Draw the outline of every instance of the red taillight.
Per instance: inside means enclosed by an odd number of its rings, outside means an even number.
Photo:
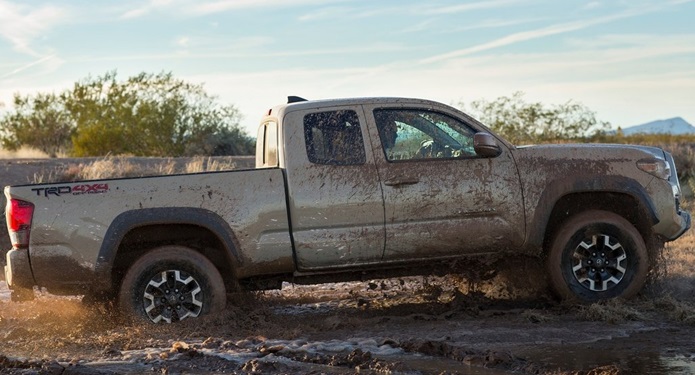
[[[34,206],[32,203],[15,199],[11,199],[7,205],[6,216],[8,228],[13,247],[20,247],[28,245],[29,234],[34,210]]]

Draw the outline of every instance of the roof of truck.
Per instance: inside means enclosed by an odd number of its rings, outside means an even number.
[[[364,97],[342,98],[309,100],[296,96],[288,96],[288,102],[274,107],[267,112],[264,116],[276,116],[288,109],[308,109],[320,107],[329,107],[346,105],[381,104],[390,104],[401,103],[405,105],[442,105],[440,103],[430,100],[414,98],[392,97]]]

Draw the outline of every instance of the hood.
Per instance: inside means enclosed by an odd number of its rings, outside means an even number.
[[[545,153],[561,155],[568,157],[592,158],[592,156],[600,156],[613,158],[622,155],[625,157],[640,157],[639,154],[642,154],[641,158],[648,156],[645,154],[661,159],[667,159],[665,152],[661,148],[648,146],[625,144],[595,144],[553,144],[517,146],[516,149],[522,152],[522,154]]]

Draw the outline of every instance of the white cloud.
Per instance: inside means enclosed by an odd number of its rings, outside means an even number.
[[[595,17],[569,22],[552,25],[532,30],[514,33],[491,41],[470,47],[449,52],[420,60],[420,64],[427,64],[439,62],[454,58],[466,56],[477,53],[515,44],[522,42],[575,31],[585,29],[597,25],[609,23],[623,19],[642,15],[659,11],[669,7],[692,1],[693,0],[675,0],[670,2],[654,4],[640,5],[628,8],[618,13],[601,17]]]
[[[145,15],[150,12],[153,8],[145,6],[147,7],[141,7],[134,9],[129,10],[122,14],[121,18],[125,19],[129,19],[138,18]]]
[[[583,9],[588,10],[598,9],[604,6],[603,5],[600,1],[592,1],[590,2],[589,2],[583,6]]]
[[[244,125],[251,134],[255,134],[256,123],[267,109],[284,101],[287,95],[297,95],[311,99],[357,96],[399,96],[428,98],[446,103],[462,101],[468,102],[482,98],[492,99],[518,91],[527,92],[527,99],[547,103],[561,103],[572,100],[583,103],[596,112],[599,119],[611,122],[615,125],[631,125],[662,117],[682,116],[695,122],[695,112],[691,98],[695,97],[695,70],[688,60],[677,57],[695,54],[695,34],[689,35],[614,35],[605,38],[622,42],[607,49],[600,43],[563,52],[529,53],[504,53],[454,58],[432,66],[414,64],[408,61],[394,64],[343,69],[299,69],[258,71],[250,74],[230,74],[220,73],[190,76],[194,81],[206,82],[205,87],[226,102],[237,105],[245,115]]]
[[[224,0],[208,1],[186,0],[150,0],[144,4],[138,3],[131,9],[121,12],[121,18],[126,19],[132,19],[142,17],[154,12],[159,12],[163,11],[177,14],[183,16],[202,16],[226,12],[234,10],[258,8],[284,8],[309,5],[325,5],[334,2],[341,2],[345,0]]]
[[[191,41],[189,37],[184,36],[179,38],[175,41],[175,44],[180,47],[184,47],[185,48],[189,46]]]
[[[426,64],[439,62],[458,57],[462,57],[476,53],[514,44],[521,42],[583,29],[597,24],[609,22],[615,19],[615,17],[605,17],[599,18],[553,25],[538,29],[511,34],[501,38],[471,47],[450,52],[431,57],[421,60],[421,63]]]
[[[298,18],[301,21],[314,21],[322,19],[331,18],[344,18],[346,14],[350,13],[353,11],[351,8],[343,7],[324,7],[303,15]]]
[[[401,15],[434,16],[451,15],[475,10],[499,8],[506,6],[527,4],[538,0],[490,0],[458,5],[448,6],[431,6],[421,2],[407,3],[397,6],[388,7],[376,2],[370,3],[366,6],[354,7],[339,6],[319,8],[303,15],[299,17],[299,21],[314,21],[328,19],[344,18],[348,16],[353,19]],[[421,21],[419,26],[417,25],[412,28],[417,31],[423,30]]]
[[[54,55],[43,57],[38,60],[32,62],[21,66],[0,77],[0,79],[5,79],[12,76],[17,74],[23,71],[36,66],[39,65],[51,66],[55,69],[58,65],[62,64],[63,61]]]
[[[216,1],[201,2],[197,1],[190,4],[190,13],[198,15],[204,15],[217,13],[240,9],[259,8],[265,8],[269,7],[276,8],[281,8],[310,5],[325,5],[333,1],[321,0],[220,0]]]
[[[4,0],[0,0],[0,36],[10,42],[15,50],[21,53],[38,57],[42,55],[32,44],[34,40],[43,35],[55,25],[66,22],[68,18],[68,13],[65,9],[52,5],[30,6],[22,4],[18,4]]]
[[[146,15],[154,11],[161,9],[171,8],[176,9],[185,9],[185,4],[182,4],[182,1],[170,0],[149,0],[144,4],[138,3],[136,7],[132,9],[126,11],[121,14],[121,19],[133,19],[141,17]]]
[[[432,15],[435,14],[452,14],[472,11],[475,10],[487,9],[505,7],[512,5],[528,4],[530,0],[488,0],[486,1],[482,1],[449,6],[437,7],[433,7],[426,9],[424,13]]]
[[[254,48],[260,45],[270,44],[275,40],[271,38],[259,37],[249,37],[227,42],[227,45],[220,45],[212,39],[190,39],[189,44],[189,50],[196,46],[195,53],[180,54],[179,52],[146,54],[85,56],[70,58],[69,63],[84,63],[107,62],[113,63],[129,61],[144,61],[175,60],[179,61],[188,60],[223,59],[249,59],[253,62],[263,59],[283,57],[333,56],[393,52],[406,50],[411,52],[413,47],[393,44],[378,43],[346,48],[338,47],[331,49],[298,49],[276,50],[272,49],[258,50]]]

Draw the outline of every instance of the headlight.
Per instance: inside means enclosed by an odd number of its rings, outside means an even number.
[[[668,180],[671,175],[671,169],[669,164],[665,160],[661,159],[651,158],[639,160],[636,164],[639,169],[661,179]]]

